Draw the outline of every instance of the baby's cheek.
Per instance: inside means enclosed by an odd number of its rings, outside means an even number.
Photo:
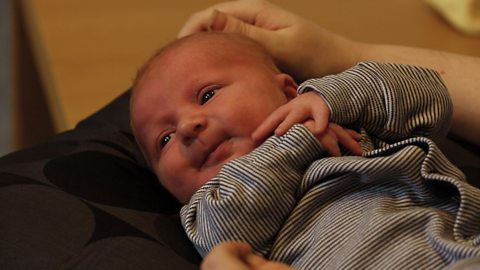
[[[214,166],[210,167],[209,168],[202,171],[201,174],[197,180],[196,183],[195,191],[208,182],[216,176],[217,176],[221,169],[224,163]]]
[[[165,187],[168,190],[176,197],[178,192],[177,190],[181,185],[181,183],[178,183],[179,173],[175,174],[175,168],[172,167],[167,165],[163,166],[159,166],[155,169],[155,173],[161,185]]]
[[[240,127],[245,130],[252,130],[252,131],[270,115],[270,110],[266,104],[262,104],[260,108],[258,105],[252,104],[240,104],[241,108],[237,108],[236,110],[232,110],[233,112],[231,117],[236,126]]]
[[[170,167],[167,166],[167,168],[163,168],[156,173],[157,177],[162,185],[176,198],[183,203],[187,203],[195,192],[209,180],[210,178],[204,174],[195,169],[191,168],[184,168],[182,169]],[[213,178],[216,174],[212,173]]]

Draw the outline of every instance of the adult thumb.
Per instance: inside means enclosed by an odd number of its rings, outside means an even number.
[[[272,33],[272,31],[247,23],[235,17],[217,10],[214,11],[210,19],[209,30],[220,31],[228,33],[236,33],[244,35],[251,38],[264,45],[268,49],[269,45],[275,42],[275,37]]]

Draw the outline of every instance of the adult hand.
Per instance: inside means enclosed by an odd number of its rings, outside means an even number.
[[[197,32],[211,30],[240,33],[250,37],[264,45],[282,70],[291,75],[300,82],[308,78],[317,77],[341,72],[361,61],[367,60],[415,65],[432,68],[438,71],[448,88],[455,107],[451,132],[480,146],[480,127],[477,123],[480,116],[477,101],[480,96],[478,89],[478,74],[480,70],[480,58],[405,46],[378,44],[367,44],[353,41],[327,31],[316,24],[261,0],[239,0],[215,5],[196,13],[189,18],[180,32],[179,37]]]
[[[226,242],[217,246],[207,255],[202,263],[201,268],[203,270],[276,270],[294,270],[287,265],[270,261],[252,253],[251,247],[248,244],[240,242]]]
[[[308,78],[319,77],[329,74],[338,73],[351,67],[357,63],[357,53],[360,44],[327,31],[316,24],[284,10],[270,3],[260,0],[241,0],[217,4],[194,14],[186,21],[178,36],[182,37],[197,32],[211,30],[243,34],[261,43],[274,58],[277,64],[282,70],[291,75],[298,81],[302,81]]]

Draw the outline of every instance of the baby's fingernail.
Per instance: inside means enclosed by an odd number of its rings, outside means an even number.
[[[263,138],[257,133],[255,133],[251,135],[251,138],[254,143],[259,144],[262,140]]]
[[[252,254],[251,254],[247,256],[246,257],[245,259],[248,265],[255,268],[259,268],[266,263],[268,262],[263,258],[259,256]]]
[[[284,135],[286,132],[286,131],[280,128],[277,128],[274,132],[275,135],[279,137],[280,136]]]

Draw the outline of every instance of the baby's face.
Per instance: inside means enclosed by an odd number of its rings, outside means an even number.
[[[258,145],[252,141],[251,134],[268,115],[295,95],[296,85],[288,75],[276,73],[265,65],[243,56],[239,48],[225,45],[226,41],[200,42],[190,45],[184,45],[169,52],[153,62],[137,85],[132,105],[132,123],[138,141],[155,173],[166,188],[183,203],[187,202],[196,190],[217,174],[225,163],[250,152]]]

